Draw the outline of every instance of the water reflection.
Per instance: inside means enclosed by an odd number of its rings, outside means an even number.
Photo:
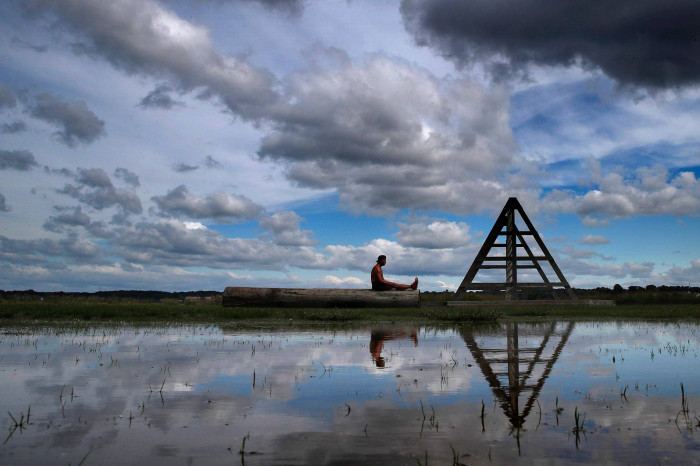
[[[381,329],[376,329],[371,331],[370,343],[369,348],[372,358],[377,368],[384,368],[386,364],[385,358],[380,355],[385,342],[400,339],[409,339],[413,342],[414,346],[418,346],[418,338],[417,336],[418,330],[414,328],[407,329],[403,328],[390,329],[385,328]]]
[[[205,326],[125,327],[0,329],[0,414],[0,426],[7,440],[0,448],[0,464],[223,464],[418,464],[479,464],[618,463],[700,463],[700,402],[700,375],[697,370],[700,326],[696,323],[547,322],[454,327],[445,325],[321,328],[245,329]]]
[[[509,421],[513,429],[522,428],[535,402],[572,332],[575,324],[571,321],[562,327],[554,322],[538,326],[528,325],[527,339],[521,344],[519,337],[519,330],[522,324],[514,323],[505,323],[501,329],[490,328],[487,333],[490,338],[485,346],[478,343],[478,336],[483,333],[471,327],[462,330],[461,335]]]

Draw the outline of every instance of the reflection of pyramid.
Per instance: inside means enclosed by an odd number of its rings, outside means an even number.
[[[518,292],[524,289],[535,290],[547,290],[551,292],[554,299],[558,299],[554,287],[563,287],[572,300],[576,300],[576,296],[547,248],[516,198],[509,198],[502,211],[455,294],[454,300],[458,301],[463,299],[467,290],[490,290],[494,291],[505,290],[507,301],[518,301]],[[505,282],[473,283],[474,279],[479,271],[487,269],[505,269]],[[535,269],[543,282],[519,282],[518,277],[518,271],[524,269]],[[557,277],[559,281],[550,281],[542,266],[541,262],[549,266]],[[535,255],[525,239],[526,235],[532,237],[540,251]],[[494,256],[489,255],[492,248],[505,248],[505,254]],[[519,229],[516,223],[516,212],[526,225],[526,229]],[[505,242],[497,243],[499,236],[505,236]],[[526,255],[518,254],[518,250],[524,250]]]
[[[574,327],[574,323],[569,321],[563,329],[557,329],[557,323],[546,324],[543,332],[528,333],[526,341],[542,337],[540,344],[526,347],[519,347],[518,323],[506,323],[506,348],[494,347],[480,347],[471,329],[465,329],[462,333],[462,337],[509,420],[513,428],[521,428],[561,352],[565,346]],[[520,412],[520,397],[529,395]]]

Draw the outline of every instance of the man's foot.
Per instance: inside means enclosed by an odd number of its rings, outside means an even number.
[[[418,279],[417,276],[411,286],[412,291],[413,290],[416,290],[418,285]]]

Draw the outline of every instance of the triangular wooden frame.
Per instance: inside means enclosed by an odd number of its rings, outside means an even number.
[[[454,300],[462,300],[467,290],[506,290],[506,301],[517,301],[520,289],[542,289],[551,291],[554,299],[559,299],[555,287],[564,288],[570,299],[576,300],[577,298],[566,279],[523,209],[517,198],[511,196],[508,200],[455,294]],[[505,281],[497,283],[472,283],[478,272],[483,269],[505,269]],[[518,282],[518,269],[536,269],[542,279],[542,283]],[[558,278],[558,282],[550,281],[540,265],[542,261],[547,261]],[[535,256],[525,239],[526,235],[533,237],[543,255]],[[518,213],[528,229],[520,230],[516,224],[515,214]],[[505,255],[488,256],[492,248],[505,248]],[[506,236],[505,243],[497,243],[498,236]],[[518,249],[523,249],[527,255],[518,255]]]
[[[557,330],[558,325],[553,321],[545,331],[541,343],[536,348],[533,344],[520,346],[518,337],[519,323],[506,323],[506,348],[502,348],[492,342],[485,348],[480,347],[471,327],[466,327],[462,332],[462,336],[474,359],[510,421],[513,428],[522,428],[524,423],[570,336],[575,326],[575,322],[569,322],[564,329]],[[521,410],[520,395],[525,395],[529,392],[530,394]],[[536,366],[543,369],[538,379],[534,380]],[[551,354],[544,350],[555,345]],[[505,363],[508,370],[497,369]],[[556,335],[560,337],[559,343],[554,344]]]

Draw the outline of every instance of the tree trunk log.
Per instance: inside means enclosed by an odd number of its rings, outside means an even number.
[[[394,291],[376,291],[365,289],[307,289],[285,288],[233,287],[227,287],[223,294],[223,307],[230,307],[242,306],[251,307],[324,307],[328,308],[395,307],[420,307],[420,290]]]

